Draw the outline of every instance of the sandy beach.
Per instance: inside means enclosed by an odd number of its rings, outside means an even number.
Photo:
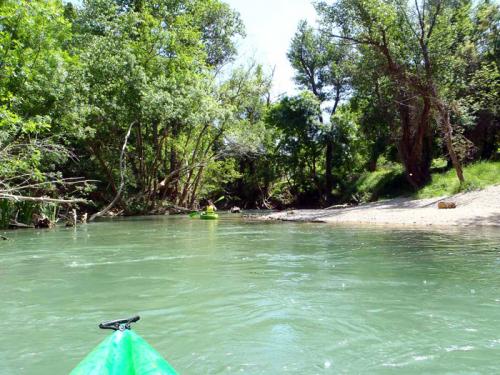
[[[396,225],[431,226],[500,226],[500,184],[483,190],[457,194],[453,196],[424,199],[399,198],[379,201],[362,205],[338,209],[288,210],[274,213],[261,218],[265,220],[299,221],[310,222],[341,223],[386,224]],[[456,209],[438,209],[438,204],[442,201],[456,203]]]

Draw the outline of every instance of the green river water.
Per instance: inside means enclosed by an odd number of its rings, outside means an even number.
[[[500,229],[425,230],[345,227],[311,224],[251,222],[224,215],[220,221],[204,221],[178,217],[152,217],[103,221],[73,228],[8,232],[9,241],[0,241],[0,374],[65,375],[97,344],[110,332],[96,328],[100,321],[139,314],[142,318],[133,328],[164,356],[182,375],[231,374],[500,374]]]

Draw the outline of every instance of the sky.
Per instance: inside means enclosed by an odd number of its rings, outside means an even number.
[[[301,19],[305,19],[312,23],[316,20],[316,13],[310,0],[223,0],[239,12],[246,28],[247,38],[238,41],[239,56],[235,64],[244,64],[252,59],[262,64],[270,71],[275,68],[272,94],[276,96],[285,93],[292,93],[296,92],[293,80],[293,70],[286,56],[291,40]]]

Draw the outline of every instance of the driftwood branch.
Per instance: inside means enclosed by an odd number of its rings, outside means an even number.
[[[102,216],[108,212],[118,202],[120,198],[125,185],[126,161],[126,148],[133,126],[137,122],[135,121],[130,124],[130,125],[126,134],[123,145],[121,150],[120,159],[120,185],[117,191],[117,193],[113,200],[102,210],[92,215],[88,220],[89,222],[94,220],[98,217]]]
[[[0,189],[1,193],[9,193],[31,189],[37,188],[45,186],[54,186],[58,184],[65,186],[69,186],[81,184],[85,184],[91,182],[101,182],[98,180],[87,180],[80,177],[72,177],[68,178],[55,180],[46,181],[38,183],[24,183],[14,187],[6,189]],[[4,181],[0,181],[1,184]]]
[[[20,229],[35,228],[35,226],[33,225],[29,225],[22,223],[20,223],[15,220],[9,224],[10,229],[11,228]]]
[[[31,201],[36,202],[59,203],[65,204],[80,203],[88,203],[88,201],[84,199],[77,198],[73,199],[60,199],[45,197],[34,197],[17,195],[5,193],[0,193],[0,199],[4,199],[18,201]]]

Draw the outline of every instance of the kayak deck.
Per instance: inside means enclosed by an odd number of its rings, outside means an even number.
[[[153,348],[143,339],[138,335],[129,329],[122,331],[116,331],[97,346],[69,375],[142,375],[146,374],[165,375],[178,375],[172,366]]]

